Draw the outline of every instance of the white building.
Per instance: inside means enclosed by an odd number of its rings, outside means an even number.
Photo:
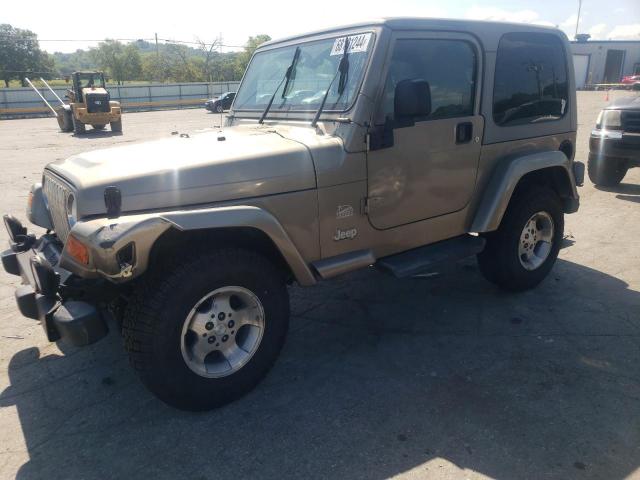
[[[613,40],[603,41],[596,40],[590,41],[584,40],[571,42],[571,47],[575,72],[576,88],[582,88],[586,85],[619,83],[623,76],[629,75],[640,74],[640,40],[632,41],[617,41]]]

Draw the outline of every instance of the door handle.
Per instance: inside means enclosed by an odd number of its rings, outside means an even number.
[[[464,144],[468,143],[472,140],[473,134],[473,124],[470,122],[459,123],[456,127],[455,132],[455,144]]]

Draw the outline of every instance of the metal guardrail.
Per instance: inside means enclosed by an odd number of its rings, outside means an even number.
[[[236,91],[240,82],[217,82],[215,83],[188,83],[106,86],[112,99],[120,102],[124,111],[141,111],[183,108],[195,108],[201,106],[207,99],[228,91]],[[30,87],[18,88],[0,89],[0,119],[21,118],[29,118],[52,115],[45,104]],[[63,98],[66,93],[67,87],[53,87],[53,93],[45,87],[37,89],[46,100],[56,104],[55,94]]]

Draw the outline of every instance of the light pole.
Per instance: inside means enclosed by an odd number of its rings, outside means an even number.
[[[581,10],[582,0],[578,0],[578,11],[576,23],[576,27],[575,36],[577,37],[579,29],[580,18]]]

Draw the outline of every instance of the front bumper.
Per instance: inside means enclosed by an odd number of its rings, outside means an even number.
[[[625,160],[629,166],[640,166],[640,134],[636,133],[630,133],[619,131],[612,131],[594,130],[590,137],[590,156],[601,158],[612,158]]]
[[[41,321],[50,342],[60,340],[79,346],[91,344],[105,336],[108,330],[104,316],[93,304],[68,297],[63,293],[69,284],[73,282],[73,274],[59,267],[61,248],[56,236],[48,234],[37,238],[26,233],[26,229],[15,218],[5,215],[5,222],[10,238],[10,248],[1,253],[2,264],[7,273],[21,277],[23,285],[16,289],[15,296],[19,311],[26,317]]]

